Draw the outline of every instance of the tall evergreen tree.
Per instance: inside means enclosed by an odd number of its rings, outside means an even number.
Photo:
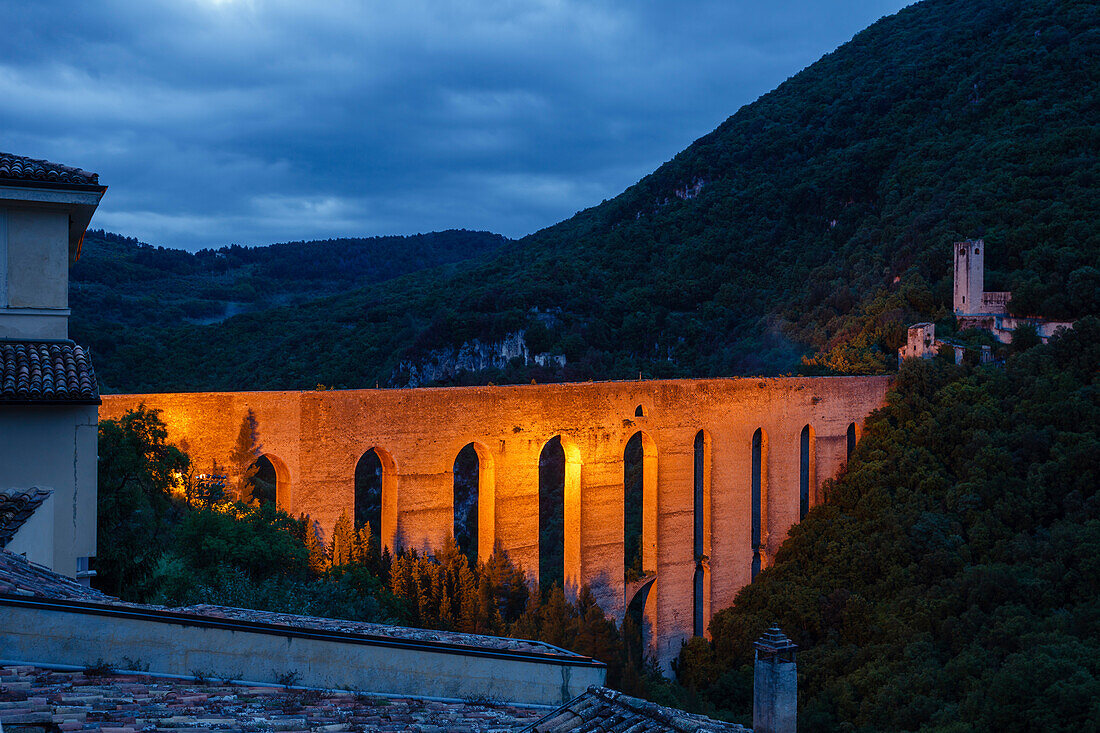
[[[356,535],[346,511],[339,517],[334,527],[330,549],[330,553],[332,565],[338,567],[346,565],[352,562],[355,555]]]
[[[249,409],[240,426],[236,440],[229,456],[229,466],[234,480],[235,498],[240,501],[250,501],[253,497],[253,480],[259,470],[255,460],[260,456],[262,447],[259,441],[257,420],[253,411]]]

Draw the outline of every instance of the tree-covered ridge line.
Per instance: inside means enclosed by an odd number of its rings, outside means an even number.
[[[126,382],[133,369],[141,369],[135,342],[158,339],[174,329],[208,326],[247,313],[278,319],[278,314],[267,315],[272,309],[303,304],[358,288],[368,287],[419,270],[443,267],[497,250],[509,240],[493,233],[456,230],[416,235],[290,242],[261,247],[228,246],[191,252],[148,245],[137,240],[101,230],[91,230],[86,233],[82,255],[70,272],[71,325],[74,339],[93,348],[100,377],[108,390]]]
[[[987,290],[1013,290],[1016,308],[1052,318],[1073,319],[1100,310],[1100,198],[1095,195],[1100,170],[1100,8],[1086,0],[925,0],[877,23],[751,104],[621,195],[478,259],[446,270],[424,271],[319,301],[207,326],[159,327],[132,334],[114,334],[121,356],[101,350],[100,362],[119,390],[309,388],[319,382],[342,388],[401,384],[399,365],[478,338],[487,343],[523,330],[531,352],[565,355],[564,368],[523,365],[456,377],[454,382],[514,382],[782,373],[794,369],[807,354],[815,357],[812,369],[845,372],[890,371],[907,324],[951,315],[951,242],[977,236],[987,242]],[[128,359],[131,348],[149,359]]]

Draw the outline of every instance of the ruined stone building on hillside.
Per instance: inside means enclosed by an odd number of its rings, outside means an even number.
[[[983,239],[959,241],[953,244],[954,273],[953,308],[958,330],[978,329],[989,331],[1000,343],[1011,343],[1015,331],[1022,326],[1032,326],[1043,343],[1062,329],[1072,328],[1072,322],[1057,321],[1034,317],[1021,317],[1010,315],[1007,308],[1013,293],[1005,291],[984,291],[984,266],[985,244]],[[908,326],[907,342],[899,351],[899,363],[908,358],[931,358],[942,351],[953,351],[955,363],[961,363],[966,347],[960,342],[935,337],[935,323],[923,322]],[[982,363],[992,360],[991,348],[982,346],[980,357]]]

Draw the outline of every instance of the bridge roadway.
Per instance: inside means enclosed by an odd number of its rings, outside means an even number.
[[[188,450],[199,472],[216,462],[224,468],[249,409],[256,417],[260,449],[276,467],[278,505],[294,515],[309,514],[327,539],[341,512],[353,516],[355,466],[372,447],[383,460],[381,537],[388,547],[437,548],[453,528],[453,464],[462,447],[473,442],[479,456],[478,551],[485,558],[497,543],[536,580],[539,566],[539,456],[547,442],[559,435],[566,458],[564,509],[564,573],[567,585],[590,584],[605,611],[621,619],[630,601],[624,594],[642,588],[647,648],[667,667],[685,638],[705,628],[714,612],[731,604],[735,595],[753,576],[754,544],[759,544],[759,566],[766,567],[800,513],[821,500],[821,482],[840,471],[867,415],[883,403],[890,377],[811,377],[665,380],[442,388],[104,395],[99,417],[113,420],[142,403],[161,411],[171,441]],[[644,448],[643,567],[657,575],[653,584],[624,582],[624,450],[631,437],[641,430]]]

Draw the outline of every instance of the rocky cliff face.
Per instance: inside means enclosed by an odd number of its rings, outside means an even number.
[[[525,330],[507,334],[501,341],[487,342],[475,339],[464,343],[460,346],[434,350],[421,359],[402,361],[393,372],[390,379],[390,386],[416,387],[447,380],[463,372],[476,372],[488,369],[503,369],[514,359],[520,359],[523,364],[537,364],[541,366],[565,366],[565,356],[547,354],[531,354],[525,339]]]

